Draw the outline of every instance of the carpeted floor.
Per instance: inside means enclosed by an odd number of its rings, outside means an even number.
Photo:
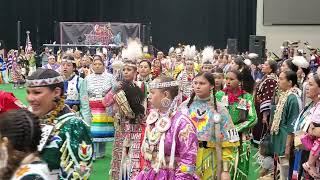
[[[90,179],[95,180],[107,180],[109,179],[109,175],[108,175],[110,167],[111,158],[112,150],[112,142],[110,142],[106,144],[106,155],[103,159],[99,159],[94,162],[93,167],[93,171],[91,176]],[[26,98],[27,93],[25,88],[19,89],[14,89],[12,88],[12,84],[8,84],[4,85],[5,84],[0,84],[0,90],[3,90],[9,92],[13,92],[15,96],[23,102],[23,103],[27,105]],[[250,159],[250,167],[249,176],[248,180],[254,180],[258,179],[258,176],[259,168],[255,161],[255,160],[252,156],[257,152],[257,148],[253,148],[252,151]]]

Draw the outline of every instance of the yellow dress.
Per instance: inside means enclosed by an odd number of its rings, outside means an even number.
[[[220,134],[221,150],[221,155],[222,161],[232,161],[233,153],[236,152],[236,147],[240,146],[239,140],[239,136],[230,116],[227,109],[219,104],[218,107],[218,113],[214,113],[211,109],[209,99],[205,100],[196,97],[189,107],[187,106],[188,100],[181,104],[181,110],[184,114],[188,114],[191,120],[197,129],[197,136],[199,141],[199,145],[196,164],[196,173],[198,177],[202,180],[211,180],[216,178],[217,158],[217,150],[215,146],[216,142],[217,142],[215,132],[216,127],[213,120],[214,116],[219,115],[221,120],[219,125],[220,129],[218,133]],[[206,143],[206,147],[200,146],[200,145],[200,144]]]

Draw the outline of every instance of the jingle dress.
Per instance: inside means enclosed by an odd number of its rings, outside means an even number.
[[[138,117],[136,117],[135,122],[130,122],[130,119],[128,117],[127,110],[132,111],[130,105],[122,100],[124,100],[125,95],[124,91],[116,93],[111,90],[107,95],[105,99],[109,108],[113,106],[114,110],[115,124],[115,138],[113,146],[111,165],[110,173],[112,180],[123,179],[121,180],[129,179],[133,179],[139,173],[141,169],[140,160],[140,151],[141,143],[142,135],[141,137],[142,129],[144,126],[142,120]],[[132,86],[137,86],[135,82],[130,82]],[[122,111],[126,108],[126,112]]]
[[[151,121],[147,121],[147,127],[141,149],[145,160],[144,170],[139,173],[136,179],[139,180],[149,180],[153,179],[162,180],[169,180],[173,179],[178,180],[186,179],[190,180],[195,179],[200,179],[195,174],[195,167],[198,144],[196,130],[189,118],[179,112],[175,112],[167,121],[162,121],[161,118],[155,118]]]
[[[51,178],[56,178],[58,174],[60,180],[81,179],[88,179],[90,176],[92,166],[93,146],[89,132],[89,128],[82,119],[77,118],[74,113],[70,112],[69,108],[65,107],[55,119],[53,125],[47,124],[46,119],[41,120],[44,124],[42,136],[40,143],[40,150],[43,143],[43,148],[40,152],[41,158],[47,163],[50,170]]]
[[[110,141],[114,135],[114,126],[113,124],[114,120],[112,116],[112,107],[106,107],[102,100],[111,89],[116,87],[116,82],[114,78],[111,74],[105,72],[101,74],[91,74],[86,77],[83,84],[84,88],[84,94],[81,101],[89,101],[89,106],[85,107],[81,110],[82,115],[87,123],[90,124],[91,136],[92,136],[95,148],[95,156],[98,158],[105,156],[105,142]]]
[[[217,155],[222,156],[222,160],[228,162],[232,160],[233,154],[236,150],[235,147],[239,146],[239,137],[231,118],[226,108],[219,104],[218,105],[218,113],[214,113],[212,110],[213,106],[210,106],[210,98],[206,99],[202,99],[195,97],[195,99],[188,108],[187,105],[188,101],[189,103],[189,99],[180,105],[180,107],[183,113],[188,115],[192,122],[195,126],[197,130],[197,135],[199,143],[199,147],[197,157],[196,170],[196,174],[203,180],[207,180],[216,179],[218,175],[216,174],[217,164]],[[216,129],[214,119],[215,114],[221,117],[220,128],[219,132],[216,132]],[[216,149],[217,139],[215,133],[221,134],[221,138],[219,141],[221,142],[222,150]]]
[[[237,152],[233,154],[233,163],[234,167],[232,171],[232,175],[238,179],[248,179],[249,169],[249,162],[251,149],[250,145],[251,145],[250,139],[251,141],[250,129],[256,124],[257,118],[256,112],[252,95],[238,88],[237,94],[233,95],[231,91],[227,88],[223,90],[216,93],[216,97],[218,101],[228,108],[229,113],[236,128],[239,134],[240,140],[240,145]],[[240,112],[241,110],[245,111],[246,116],[245,120],[241,122],[240,117]]]

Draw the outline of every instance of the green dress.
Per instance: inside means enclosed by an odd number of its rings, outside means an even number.
[[[233,167],[231,171],[232,180],[235,176],[237,180],[238,179],[248,179],[249,169],[249,161],[251,148],[250,147],[251,143],[250,142],[251,136],[250,129],[256,124],[257,120],[257,116],[254,104],[253,96],[248,93],[241,94],[238,98],[240,100],[232,103],[228,103],[228,95],[223,91],[217,91],[216,96],[217,100],[223,104],[228,108],[229,113],[236,128],[239,133],[241,141],[241,145],[238,149],[238,151],[233,154],[233,161],[232,163]],[[246,109],[246,120],[241,122],[240,118],[240,109]]]
[[[52,131],[46,131],[50,134],[49,138],[42,138],[41,141],[43,141],[43,139],[47,139],[43,149],[40,154],[42,159],[47,163],[52,175],[60,172],[59,179],[88,179],[90,175],[92,164],[93,146],[88,128],[86,124],[80,119],[76,117],[74,113],[69,112],[68,108],[64,108],[63,112],[65,113],[55,119],[55,123]],[[41,135],[44,137],[45,132]]]
[[[279,127],[279,131],[278,134],[272,134],[272,142],[274,149],[274,153],[279,156],[280,156],[284,155],[285,151],[287,136],[289,134],[294,132],[294,123],[300,113],[299,102],[296,94],[290,94],[284,106],[284,108],[281,115],[281,119]],[[272,121],[274,116],[276,105],[272,105],[271,110],[271,119]]]

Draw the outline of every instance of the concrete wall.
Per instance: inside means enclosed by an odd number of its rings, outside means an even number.
[[[283,41],[286,40],[291,40],[293,41],[300,40],[303,42],[308,41],[312,47],[320,47],[320,25],[284,25],[264,26],[263,23],[263,0],[257,0],[257,16],[256,31],[256,35],[266,36],[266,47],[269,51],[273,51],[274,52],[279,56],[281,51],[280,46],[281,46]]]

